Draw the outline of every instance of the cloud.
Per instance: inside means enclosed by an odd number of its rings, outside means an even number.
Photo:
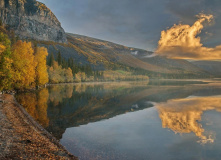
[[[202,43],[201,42],[201,38],[198,36],[201,32],[204,27],[204,22],[207,22],[206,21],[210,23],[213,18],[213,15],[210,15],[200,14],[196,16],[198,17],[198,19],[192,26],[188,25],[181,24],[175,25],[167,30],[161,32],[161,38],[158,43],[158,47],[156,51],[156,55],[157,54],[168,57],[168,58],[179,59],[186,59],[205,60],[214,60],[221,59],[221,45],[217,46],[213,48],[204,47]]]
[[[149,48],[152,50],[157,47],[156,45],[160,36],[160,31],[166,26],[170,25],[171,23],[167,21],[171,15],[164,12],[166,3],[164,0],[155,1],[155,0],[142,1],[132,0],[92,0],[94,1],[88,0],[68,0],[64,3],[61,3],[60,0],[45,0],[46,5],[52,10],[61,22],[64,29],[68,32],[79,34],[110,41],[132,47],[141,48],[145,49]]]
[[[181,22],[184,24],[193,24],[195,21],[195,15],[202,12],[205,14],[211,14],[214,16],[213,23],[211,23],[209,27],[203,29],[203,30],[200,36],[201,37],[201,41],[205,46],[210,47],[214,47],[220,44],[221,44],[220,33],[221,35],[221,21],[219,20],[221,17],[221,12],[220,8],[221,4],[221,1],[217,0],[186,0],[181,3],[177,0],[168,0],[168,2],[166,6],[166,9],[176,21],[174,22]],[[210,36],[209,36],[205,34],[205,32],[208,32],[214,35]]]
[[[121,44],[128,46],[139,48],[155,50],[158,41],[160,37],[160,32],[165,28],[177,22],[181,21],[185,24],[192,24],[195,20],[194,16],[202,11],[205,13],[214,15],[217,21],[216,21],[215,25],[208,27],[201,33],[201,40],[204,45],[211,47],[221,44],[220,33],[221,35],[221,20],[221,11],[220,9],[221,1],[217,0],[184,0],[181,4],[179,0],[150,0],[146,1],[128,0],[79,0],[65,0],[64,3],[59,0],[39,0],[47,5],[53,12],[61,22],[62,26],[68,32],[79,34],[115,42]],[[212,36],[205,35],[204,32],[212,33]]]

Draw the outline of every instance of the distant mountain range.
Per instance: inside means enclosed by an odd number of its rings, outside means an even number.
[[[221,62],[205,61],[196,61],[192,62],[184,60],[179,60],[164,58],[166,57],[154,56],[154,52],[136,48],[128,47],[110,42],[93,38],[75,34],[65,33],[60,23],[52,12],[42,3],[38,2],[35,0],[0,0],[0,17],[3,23],[7,26],[9,30],[14,30],[16,34],[21,37],[19,38],[37,41],[38,45],[46,47],[50,54],[54,54],[55,57],[59,50],[65,59],[73,58],[75,62],[84,65],[90,65],[95,70],[108,70],[117,64],[118,65],[122,65],[147,72],[151,78],[159,77],[168,78],[202,78],[217,77],[221,76],[220,65],[221,67]]]
[[[107,41],[97,39],[85,36],[68,33],[66,33],[68,44],[51,43],[45,42],[40,42],[44,47],[48,48],[49,53],[54,54],[55,58],[59,50],[66,59],[72,57],[76,63],[81,63],[82,65],[89,64],[96,70],[104,70],[110,68],[111,65],[118,64],[122,64],[134,68],[138,68],[146,71],[155,78],[158,74],[165,78],[207,78],[217,76],[219,75],[196,64],[196,62],[190,62],[186,60],[179,60],[164,58],[166,57],[155,56],[153,52],[141,49],[129,47],[121,45]],[[203,64],[207,62],[202,61]]]

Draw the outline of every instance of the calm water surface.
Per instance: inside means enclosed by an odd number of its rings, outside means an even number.
[[[198,160],[211,159],[220,160],[221,152],[221,81],[182,81],[166,80],[168,81],[134,82],[109,83],[97,84],[82,84],[54,85],[41,90],[36,93],[25,93],[17,95],[17,99],[36,120],[50,132],[72,153],[77,156],[82,160],[145,160],[150,159],[157,160],[161,159],[168,160],[185,160],[194,159]]]

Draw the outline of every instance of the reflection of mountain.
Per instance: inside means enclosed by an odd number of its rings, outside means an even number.
[[[128,112],[141,109],[152,106],[153,105],[140,102],[143,97],[142,96],[138,98],[128,100],[126,97],[129,96],[134,97],[143,90],[144,86],[138,86],[135,89],[130,86],[125,85],[121,86],[114,86],[106,84],[106,85],[89,86],[85,85],[75,85],[72,89],[74,90],[73,94],[71,98],[63,98],[63,100],[56,104],[50,100],[48,108],[48,116],[50,120],[49,126],[46,128],[50,131],[54,133],[57,138],[61,138],[61,136],[65,130],[67,128],[85,124],[102,120],[102,119],[106,119]],[[50,92],[50,96],[48,97],[53,97],[54,92]],[[136,103],[138,107],[133,107]],[[62,98],[62,95],[58,96]]]
[[[204,130],[200,123],[203,112],[210,110],[215,110],[219,112],[221,112],[221,97],[219,96],[214,96],[210,97],[191,97],[184,99],[173,99],[166,102],[160,103],[156,103],[155,105],[159,112],[159,115],[162,121],[162,127],[165,128],[169,128],[175,132],[178,133],[188,133],[192,132],[201,139],[201,143],[214,142],[214,140],[211,135],[206,135],[204,134]]]
[[[172,82],[166,83],[164,82],[150,83],[154,85],[148,85],[144,83],[133,84],[126,82],[124,83],[85,84],[53,85],[35,94],[35,93],[22,94],[17,96],[20,103],[24,105],[30,114],[42,124],[45,126],[48,131],[53,133],[57,138],[60,138],[66,129],[72,127],[111,118],[117,115],[139,110],[152,106],[152,102],[165,102],[171,99],[180,99],[185,98],[191,95],[200,96],[204,96],[221,95],[221,90],[219,85],[202,84],[196,81],[197,85],[190,85],[191,82],[186,83],[180,82],[173,86]],[[40,94],[40,93],[46,90],[50,95]],[[38,103],[41,101],[44,103]],[[42,104],[42,107],[38,106]]]
[[[51,86],[49,89],[50,93],[50,97],[55,97],[50,99],[48,109],[48,116],[50,120],[49,126],[47,128],[49,131],[54,133],[57,138],[60,138],[66,128],[72,127],[98,121],[105,119],[111,118],[117,115],[124,114],[128,112],[139,110],[152,106],[152,104],[146,101],[164,102],[170,99],[179,98],[184,98],[194,94],[198,94],[202,91],[207,92],[213,95],[213,92],[208,92],[209,89],[203,86],[194,86],[189,85],[183,86],[184,85],[178,86],[162,86],[164,85],[156,86],[150,86],[146,84],[140,84],[132,85],[129,83],[114,83],[108,84],[96,85],[80,85],[82,84],[75,85]],[[72,97],[71,95],[65,96],[67,92],[65,94],[66,89],[74,91]],[[54,103],[54,100],[58,101],[56,100],[60,99],[59,103]],[[216,91],[214,88],[214,92]]]

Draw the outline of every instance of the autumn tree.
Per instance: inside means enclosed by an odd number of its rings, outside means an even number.
[[[2,33],[0,33],[0,90],[7,89],[11,89],[13,73],[12,68],[12,62],[13,62],[11,58],[11,43],[7,35]]]
[[[65,69],[64,74],[65,74],[66,82],[73,82],[73,76],[72,71],[69,67],[68,69]]]
[[[48,81],[48,75],[46,63],[46,58],[48,54],[47,49],[43,47],[36,47],[35,56],[35,62],[37,63],[36,70],[36,85],[43,85],[47,83]]]
[[[60,83],[69,82],[73,82],[73,77],[72,70],[70,68],[64,69],[66,68],[62,68],[62,66],[58,65],[59,64],[55,61],[52,67],[48,67],[49,79],[50,82],[53,83]]]
[[[12,55],[14,72],[14,76],[15,88],[24,89],[28,88],[35,85],[35,76],[36,78],[35,72],[36,64],[34,54],[34,50],[33,50],[31,42],[23,42],[20,40],[13,45],[13,51]]]
[[[56,61],[52,64],[54,65],[48,68],[49,80],[50,83],[59,83],[64,82],[63,78],[62,77],[62,70],[61,65],[60,67]]]

